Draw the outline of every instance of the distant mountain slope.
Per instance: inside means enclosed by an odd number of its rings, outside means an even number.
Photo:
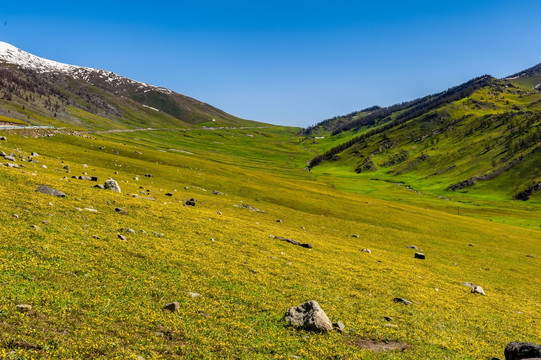
[[[405,182],[418,188],[437,192],[446,191],[478,191],[485,194],[497,193],[506,198],[514,197],[525,200],[541,189],[541,150],[541,92],[521,86],[512,79],[499,80],[488,76],[483,76],[444,92],[388,108],[383,108],[343,125],[340,130],[358,129],[358,135],[313,158],[309,164],[309,169],[324,164],[321,170],[344,167],[363,176],[397,182]],[[539,71],[533,68],[521,73],[520,77],[532,79]],[[375,125],[361,128],[368,120]],[[335,130],[330,136],[336,136],[339,132]]]
[[[541,63],[532,67],[508,77],[505,79],[512,82],[517,85],[524,86],[530,88],[536,89],[541,91]]]
[[[235,126],[248,126],[256,123],[235,117],[208,104],[164,88],[143,83],[123,77],[108,71],[64,64],[35,56],[0,41],[0,115],[5,117],[0,119],[6,121],[11,118],[28,124],[41,125],[61,125],[79,128],[102,129],[133,127],[152,127],[185,126],[204,124]]]

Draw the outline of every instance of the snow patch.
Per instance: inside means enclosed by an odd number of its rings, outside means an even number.
[[[143,104],[143,107],[156,111],[158,111],[159,113],[160,110],[156,108],[148,106]]]

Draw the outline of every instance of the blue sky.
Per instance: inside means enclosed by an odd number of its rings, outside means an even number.
[[[440,91],[483,74],[503,77],[541,62],[541,0],[507,1],[498,0],[410,1],[224,1],[217,1],[47,1],[5,1],[0,6],[0,39],[36,55],[67,63],[106,69],[134,79],[165,87],[209,103],[239,117],[278,124],[307,126],[324,119],[374,105],[389,105]]]

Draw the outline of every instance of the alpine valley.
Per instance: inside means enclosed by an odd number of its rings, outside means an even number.
[[[485,75],[439,93],[387,107],[376,106],[329,119],[305,129],[280,126],[242,119],[195,99],[107,71],[64,64],[35,56],[6,43],[0,43],[0,211],[0,359],[493,359],[507,357],[515,341],[541,344],[541,64],[502,79]]]

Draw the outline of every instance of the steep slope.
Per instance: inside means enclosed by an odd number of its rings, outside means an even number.
[[[418,190],[444,195],[446,191],[472,191],[480,196],[495,196],[509,199],[515,197],[523,200],[535,196],[537,185],[541,180],[541,110],[541,92],[517,85],[509,80],[499,80],[485,76],[439,94],[411,102],[408,108],[397,106],[398,111],[387,110],[387,122],[360,130],[359,134],[313,158],[309,164],[309,169],[325,162],[323,169],[317,169],[318,173],[342,167],[358,173],[360,177],[407,183]],[[348,124],[345,128],[356,128],[367,118],[378,115],[383,109]],[[525,191],[528,196],[520,196]]]
[[[237,118],[205,103],[160,87],[153,86],[123,77],[108,71],[64,64],[35,56],[8,44],[0,42],[0,109],[0,120],[35,125],[50,125],[97,129],[112,129],[136,127],[184,127],[194,125],[250,126],[258,123]]]

